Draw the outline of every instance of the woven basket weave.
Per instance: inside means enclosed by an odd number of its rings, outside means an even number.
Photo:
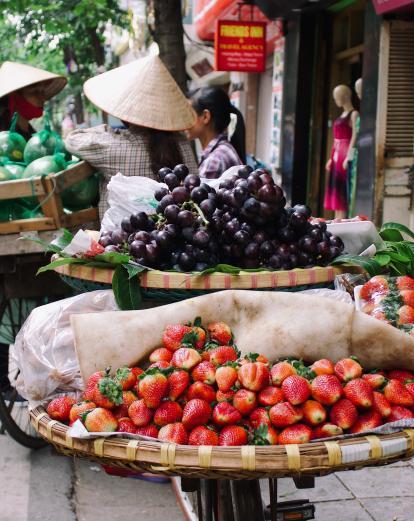
[[[273,478],[303,475],[325,475],[335,471],[357,469],[365,466],[384,465],[414,456],[414,429],[407,429],[398,433],[387,435],[370,435],[335,441],[318,442],[299,445],[292,445],[265,447],[246,446],[240,447],[198,447],[119,437],[97,438],[93,440],[80,440],[67,435],[69,427],[50,418],[41,406],[30,412],[32,423],[37,432],[63,454],[87,458],[105,464],[134,471],[148,471],[159,474],[212,479],[252,479]]]

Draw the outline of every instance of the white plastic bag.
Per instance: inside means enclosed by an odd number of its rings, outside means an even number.
[[[158,187],[166,185],[146,177],[136,176],[125,176],[119,173],[112,177],[107,187],[108,193],[108,203],[109,207],[103,217],[101,224],[101,231],[105,232],[114,230],[120,228],[121,220],[125,217],[129,217],[131,214],[143,211],[149,214],[155,213],[155,209],[158,204],[154,197],[154,192]]]
[[[19,394],[28,400],[30,409],[46,402],[63,393],[73,392],[75,394],[83,390],[83,384],[75,351],[73,334],[70,322],[70,315],[77,313],[92,313],[117,310],[117,308],[112,290],[99,290],[68,298],[35,308],[30,314],[17,336],[14,344],[11,349],[11,355],[14,362],[20,370],[20,374],[16,384]]]
[[[344,243],[345,249],[345,253],[359,255],[372,245],[374,245],[380,248],[384,244],[374,224],[370,221],[349,221],[351,222],[336,223],[332,222],[327,225],[327,229],[333,234],[340,237]],[[373,254],[375,254],[376,248],[373,249]]]

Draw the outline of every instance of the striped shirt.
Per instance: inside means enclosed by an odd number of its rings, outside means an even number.
[[[242,165],[242,162],[232,144],[228,140],[226,134],[222,133],[212,140],[203,151],[201,155],[199,167],[199,173],[200,177],[209,178],[209,179],[218,178],[229,168],[233,166]]]
[[[113,129],[105,124],[87,129],[76,129],[66,136],[65,145],[69,152],[87,161],[102,174],[100,189],[99,213],[101,220],[108,206],[107,197],[107,185],[112,177],[119,172],[126,176],[146,176],[157,181],[157,176],[152,172],[149,152],[145,136],[136,128],[124,129]],[[189,142],[182,138],[178,144],[184,163],[188,166],[190,173],[197,173],[197,165]]]

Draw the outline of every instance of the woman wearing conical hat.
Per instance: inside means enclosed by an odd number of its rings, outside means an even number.
[[[195,113],[176,83],[158,56],[149,56],[111,70],[88,80],[84,85],[84,92],[91,102],[105,112],[120,119],[125,124],[126,129],[113,129],[107,125],[75,130],[68,135],[65,141],[67,150],[87,161],[103,174],[100,190],[100,201],[99,208],[101,218],[107,207],[107,185],[111,177],[119,172],[126,176],[143,176],[158,180],[158,170],[163,167],[173,167],[178,164],[186,163],[191,173],[197,173],[197,166],[190,144],[180,132],[192,127],[196,120]]]
[[[44,103],[58,93],[65,87],[67,80],[65,77],[34,67],[19,63],[6,61],[0,68],[0,130],[8,130],[14,113],[19,113],[16,130],[28,140],[35,131],[30,124],[31,120],[42,116],[43,112]]]

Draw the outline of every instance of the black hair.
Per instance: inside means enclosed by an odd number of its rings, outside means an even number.
[[[192,101],[192,105],[197,114],[201,115],[204,110],[209,110],[215,131],[220,134],[225,131],[229,125],[231,120],[230,115],[232,113],[236,114],[237,118],[236,128],[230,140],[230,141],[243,163],[246,161],[245,138],[245,127],[243,117],[239,110],[232,105],[228,96],[224,90],[219,87],[210,86],[204,87],[190,93],[190,97]]]
[[[139,127],[135,126],[143,136],[147,144],[150,158],[151,169],[154,175],[157,175],[159,170],[164,167],[168,167],[172,169],[178,164],[182,164],[184,162],[179,145],[180,136],[178,132],[165,131],[144,127]]]

